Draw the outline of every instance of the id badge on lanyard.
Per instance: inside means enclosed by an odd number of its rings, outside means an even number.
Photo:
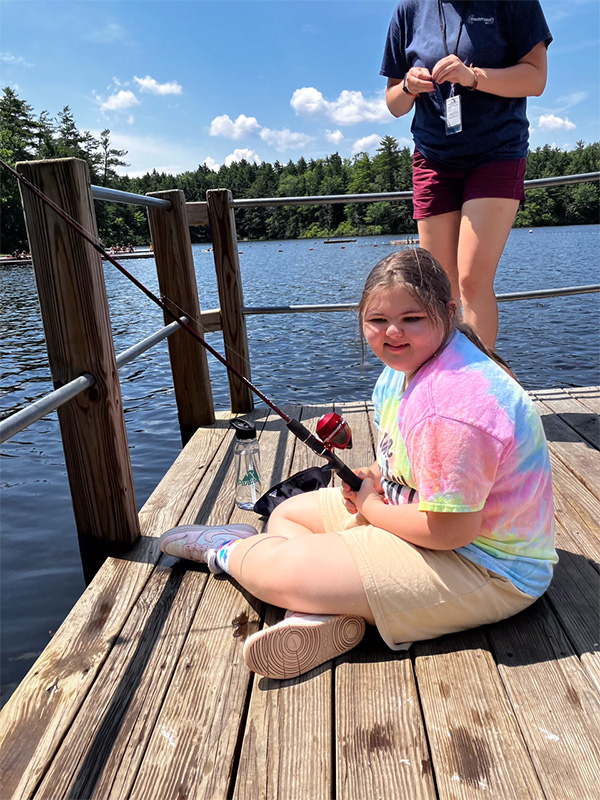
[[[445,127],[446,135],[451,135],[462,131],[462,122],[461,99],[461,95],[454,95],[454,84],[452,84],[450,96],[445,100]]]

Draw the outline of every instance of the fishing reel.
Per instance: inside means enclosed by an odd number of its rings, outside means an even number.
[[[352,448],[352,433],[349,425],[339,414],[332,412],[321,417],[317,423],[316,432],[319,437],[329,451],[335,448],[344,450]]]

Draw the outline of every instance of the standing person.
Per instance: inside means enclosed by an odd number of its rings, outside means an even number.
[[[457,321],[449,279],[439,263],[427,251],[417,249],[393,254],[379,263],[368,277],[358,311],[363,333],[372,350],[386,366],[374,389],[375,416],[379,432],[376,463],[355,472],[363,479],[359,493],[346,486],[292,496],[274,509],[264,535],[246,524],[220,527],[182,526],[163,533],[160,547],[165,553],[206,563],[212,572],[225,571],[259,599],[290,610],[284,620],[247,638],[243,655],[250,669],[274,679],[293,678],[350,649],[362,639],[366,622],[376,626],[390,649],[405,649],[410,643],[504,619],[529,606],[549,585],[555,560],[551,474],[547,445],[539,416],[522,387],[492,358],[471,329]]]
[[[415,110],[411,128],[415,144],[413,163],[414,217],[417,221],[421,246],[433,253],[449,274],[455,299],[462,304],[464,318],[489,348],[494,349],[498,328],[498,312],[493,286],[496,269],[524,192],[523,187],[528,145],[527,96],[540,96],[545,88],[547,72],[546,50],[552,39],[539,2],[532,0],[400,0],[389,26],[381,72],[388,79],[386,94],[387,107],[396,118]]]

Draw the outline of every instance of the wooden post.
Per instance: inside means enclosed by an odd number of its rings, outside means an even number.
[[[106,556],[128,549],[140,536],[135,494],[101,258],[91,245],[49,207],[23,186],[21,191],[54,388],[58,388],[84,373],[91,373],[96,381],[93,387],[57,410],[58,414],[75,518],[86,580],[91,578]],[[18,163],[16,169],[94,236],[98,236],[87,164],[78,158]]]
[[[200,324],[201,313],[184,194],[180,189],[148,193],[152,196],[172,201],[172,209],[149,207],[149,220],[161,294],[174,313],[181,317],[184,313],[190,317],[189,325],[200,334],[204,333]],[[179,421],[184,441],[200,426],[211,424],[216,420],[206,352],[203,346],[182,329],[169,337],[168,343]],[[172,318],[165,313],[165,323],[172,323]]]
[[[234,212],[231,206],[232,194],[228,189],[207,190],[207,201],[220,304],[221,316],[226,358],[246,379],[251,380],[249,353],[245,319],[242,313],[243,303],[243,295]],[[236,377],[232,373],[228,373],[232,412],[240,413],[249,412],[254,407],[252,391]]]

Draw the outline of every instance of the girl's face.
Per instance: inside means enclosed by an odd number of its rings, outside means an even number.
[[[439,349],[445,337],[443,327],[428,317],[420,306],[404,288],[397,287],[375,292],[366,309],[363,320],[363,327],[366,340],[376,356],[385,364],[395,370],[411,375]]]

